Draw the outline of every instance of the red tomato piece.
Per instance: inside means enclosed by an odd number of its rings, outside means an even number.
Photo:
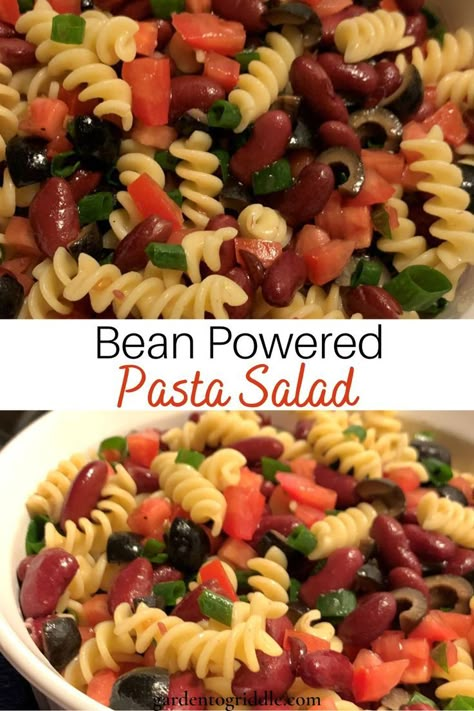
[[[269,500],[269,504],[271,511],[272,515],[286,514],[290,513],[290,499],[287,493],[283,489],[280,485],[276,485],[271,495]]]
[[[66,90],[61,86],[57,97],[64,102],[68,107],[68,112],[70,116],[87,115],[91,115],[98,104],[100,102],[95,99],[84,102],[79,100],[79,95],[84,87],[79,87],[72,90]]]
[[[254,534],[264,510],[265,504],[265,497],[258,490],[239,486],[230,486],[225,489],[223,493],[227,503],[227,509],[223,525],[223,530],[228,535],[241,540],[250,540]]]
[[[137,208],[144,218],[148,217],[152,215],[157,215],[171,222],[177,231],[183,226],[183,216],[179,207],[167,194],[148,174],[145,173],[140,176],[128,186],[128,191],[134,202]]]
[[[426,489],[420,487],[412,491],[405,492],[405,496],[406,500],[407,510],[411,511],[416,510],[417,507],[422,498],[428,493]]]
[[[218,553],[219,557],[221,558],[238,569],[247,569],[247,563],[249,559],[256,556],[256,551],[248,544],[243,541],[228,537],[221,546]]]
[[[293,473],[297,475],[302,476],[311,480],[314,481],[314,473],[317,465],[315,461],[311,459],[307,459],[303,457],[298,457],[300,458],[295,459],[290,462],[290,466]]]
[[[73,14],[80,15],[81,11],[81,0],[51,0],[50,4],[55,11],[61,14]]]
[[[398,661],[387,662],[370,668],[362,667],[354,669],[353,684],[353,691],[356,702],[358,703],[366,701],[377,701],[390,692],[400,681],[409,663],[407,659]]]
[[[353,4],[353,0],[302,0],[315,10],[320,18],[326,17],[337,13]]]
[[[297,504],[293,512],[296,517],[307,527],[309,528],[316,522],[324,519],[326,515],[325,512],[319,509],[302,504]]]
[[[56,138],[63,130],[64,123],[68,112],[68,107],[61,99],[52,99],[45,97],[38,97],[28,104],[28,112],[26,118],[22,120],[20,125],[21,129],[30,134],[49,140]]]
[[[90,697],[104,706],[109,707],[113,687],[115,682],[120,677],[120,672],[116,672],[110,669],[102,669],[94,675],[88,685],[86,693]]]
[[[462,112],[454,102],[448,102],[435,113],[424,121],[421,126],[428,131],[436,125],[442,128],[445,140],[452,146],[457,147],[466,142],[469,132],[463,120]]]
[[[9,221],[5,231],[5,245],[12,248],[17,255],[39,258],[42,254],[34,238],[33,230],[30,221],[24,217],[13,216]]]
[[[132,138],[145,145],[156,148],[160,150],[167,150],[176,139],[178,135],[175,129],[169,126],[147,126],[137,119],[134,124],[132,131]]]
[[[107,594],[96,594],[83,603],[83,609],[82,613],[88,625],[94,627],[101,622],[112,619],[111,615],[108,608],[108,598]]]
[[[363,187],[360,193],[356,197],[345,202],[348,207],[369,207],[378,204],[383,204],[395,194],[395,188],[380,175],[378,171],[366,165],[365,170],[365,179]]]
[[[324,209],[318,216],[315,221],[317,226],[323,230],[330,236],[331,240],[335,240],[354,241],[356,249],[363,249],[369,247],[372,241],[373,235],[373,228],[370,209],[367,207],[355,207],[350,205],[350,201],[343,203],[341,195],[338,191],[334,191]],[[324,241],[320,243],[324,246]]]
[[[445,625],[457,633],[458,637],[460,638],[464,637],[472,625],[472,620],[470,615],[453,612],[446,612],[441,610],[437,611],[441,619]]]
[[[409,467],[404,467],[384,473],[384,477],[396,483],[405,493],[411,492],[418,488],[420,483],[419,477],[415,471]]]
[[[156,430],[150,429],[143,431],[129,434],[127,437],[127,444],[130,457],[134,463],[138,464],[149,469],[153,460],[158,455],[160,444],[160,438],[159,434]]]
[[[204,75],[220,84],[229,93],[237,84],[240,73],[240,65],[237,61],[222,55],[215,52],[209,52],[206,56],[204,67]]]
[[[73,146],[64,134],[57,136],[50,141],[49,142],[47,148],[47,155],[48,159],[52,160],[55,156],[61,153],[68,152],[73,150]]]
[[[372,651],[367,649],[360,649],[360,650],[355,657],[353,664],[354,670],[361,668],[371,668],[379,666],[382,664],[382,660],[379,655]]]
[[[223,566],[221,560],[215,559],[203,565],[200,569],[199,573],[202,583],[211,580],[217,580],[222,590],[222,594],[233,601],[237,601],[238,597],[235,592]]]
[[[138,55],[152,56],[154,52],[158,42],[158,26],[156,22],[145,21],[138,23],[139,29],[134,36]]]
[[[128,524],[132,532],[148,537],[163,540],[163,534],[165,522],[170,519],[171,513],[171,507],[167,500],[159,498],[149,498],[144,501],[128,515]]]
[[[319,227],[308,224],[304,226],[296,236],[296,244],[295,249],[296,253],[303,256],[307,253],[311,252],[314,248],[322,246],[330,242],[330,236],[326,231]]]
[[[241,266],[246,266],[241,254],[239,253],[242,251],[246,251],[251,253],[258,258],[265,268],[269,268],[274,261],[279,257],[282,252],[282,246],[278,242],[250,239],[238,237],[234,241],[236,253],[236,258]]]
[[[19,7],[18,0],[2,0],[2,2],[0,5],[0,21],[13,25],[15,25],[20,16],[20,12]]]
[[[213,51],[228,56],[233,56],[244,49],[246,38],[245,26],[238,22],[228,21],[208,13],[193,13],[183,12],[174,14],[172,20],[173,26],[186,42],[194,48],[209,51]]]
[[[448,641],[458,639],[460,635],[452,627],[448,625],[446,620],[438,610],[431,610],[415,629],[409,634],[409,638],[420,638],[425,639],[431,642]]]
[[[349,261],[355,248],[355,243],[350,241],[334,239],[329,243],[312,251],[307,253],[304,257],[310,281],[315,285],[322,286],[336,279],[342,272]]]
[[[307,652],[309,653],[331,648],[328,641],[307,633],[299,632],[289,629],[285,629],[283,643],[283,649],[287,650],[291,650],[290,640],[292,637],[301,641],[306,645]]]
[[[240,474],[239,486],[260,490],[263,480],[262,476],[252,471],[247,467],[242,467]]]
[[[405,160],[403,154],[394,154],[381,150],[362,150],[362,161],[365,168],[375,169],[385,180],[392,184],[400,184],[405,166]]]
[[[168,123],[169,115],[171,88],[170,58],[146,57],[141,57],[130,62],[124,63],[122,67],[122,78],[130,85],[132,92],[132,109],[134,116],[149,126],[163,126]]]
[[[282,472],[278,472],[275,477],[279,482],[286,493],[293,499],[299,503],[323,510],[334,509],[336,504],[337,496],[336,492],[321,486],[303,477],[292,474]]]
[[[384,662],[395,661],[403,659],[408,660],[409,664],[407,668],[404,672],[401,681],[404,683],[426,683],[431,677],[430,643],[425,639],[405,639],[403,632],[393,631],[387,631],[372,643],[373,650],[382,658]]]

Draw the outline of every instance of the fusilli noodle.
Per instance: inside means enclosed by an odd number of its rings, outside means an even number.
[[[399,12],[391,12],[384,10],[378,10],[374,12],[368,12],[356,17],[344,20],[336,27],[335,40],[337,48],[344,56],[345,62],[356,63],[386,52],[403,50],[413,45],[415,41],[414,37],[405,35],[406,29],[406,20],[403,14]]]
[[[362,541],[369,538],[371,526],[377,514],[376,510],[369,503],[361,503],[356,507],[352,507],[336,515],[328,515],[321,521],[316,522],[311,528],[311,532],[316,536],[317,542],[315,549],[308,557],[313,560],[325,558],[334,551],[345,546],[353,546],[358,547]]]

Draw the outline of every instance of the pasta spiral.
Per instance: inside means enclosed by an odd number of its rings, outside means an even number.
[[[330,643],[331,650],[338,652],[342,651],[343,645],[342,641],[337,637],[335,628],[329,622],[320,622],[321,618],[321,612],[316,609],[305,613],[299,618],[295,624],[295,630],[303,633],[312,635],[325,640]]]
[[[241,236],[245,238],[255,239],[278,242],[285,247],[291,239],[292,231],[287,225],[285,219],[274,209],[258,204],[253,204],[246,207],[239,215],[238,220]]]
[[[423,497],[419,503],[417,509],[417,515],[419,523],[425,530],[437,532],[447,536],[459,545],[468,548],[474,548],[474,509],[463,506],[459,503],[446,498],[441,498],[434,492],[430,492]]]
[[[256,436],[260,430],[259,423],[246,419],[239,412],[214,412],[210,411],[203,414],[197,422],[188,422],[181,428],[172,428],[163,435],[163,440],[172,450],[178,450],[182,448],[203,451],[206,446],[214,448],[221,446],[225,447],[241,439]]]
[[[280,431],[273,426],[267,425],[259,430],[258,435],[260,436],[271,437],[278,440],[284,448],[281,456],[284,460],[292,460],[311,453],[311,448],[304,439],[297,440],[290,432]]]
[[[220,248],[225,241],[236,238],[238,232],[233,228],[222,228],[216,231],[201,231],[193,232],[185,236],[181,244],[185,252],[187,265],[186,273],[194,284],[202,281],[200,269],[200,263],[203,262],[214,272],[219,271],[221,267]]]
[[[443,77],[452,72],[462,70],[472,66],[474,59],[474,38],[468,30],[461,28],[455,34],[445,33],[442,44],[435,39],[430,39],[427,43],[425,51],[418,47],[414,47],[411,62],[420,74],[426,86],[437,84]],[[408,63],[405,55],[401,54],[397,58],[396,63],[400,71],[404,73]]]
[[[415,448],[411,447],[409,443],[409,437],[407,433],[395,432],[383,432],[378,435],[377,430],[369,427],[364,444],[367,449],[377,452],[380,456],[382,463],[384,473],[403,468],[409,468],[416,473],[421,483],[429,480],[428,474],[424,466],[418,462],[418,454]]]
[[[296,294],[289,306],[280,308],[271,306],[265,301],[261,292],[258,292],[253,314],[254,318],[287,319],[334,319],[341,320],[346,318],[343,309],[339,285],[332,284],[327,294],[322,287],[312,286],[304,296],[301,292]]]
[[[181,139],[172,143],[169,149],[170,154],[181,161],[176,168],[176,174],[184,180],[178,188],[185,199],[182,206],[182,212],[193,224],[201,229],[205,229],[210,219],[224,212],[224,208],[220,202],[214,198],[222,191],[223,183],[217,176],[213,175],[218,169],[220,164],[218,157],[209,152],[213,142],[209,135],[201,131],[196,131],[187,139]]]
[[[166,612],[158,608],[150,608],[144,602],[139,603],[135,612],[132,612],[129,604],[125,602],[117,606],[114,613],[114,631],[117,636],[121,638],[129,637],[133,642],[136,650],[139,654],[143,654],[153,642],[159,638],[160,634],[158,627],[158,623],[167,618]]]
[[[416,40],[411,36],[405,36],[406,26],[406,19],[402,13],[379,10],[373,12],[367,12],[359,16],[341,21],[337,27],[335,35],[335,41],[337,48],[344,56],[345,63],[355,63],[363,61],[385,52],[401,51],[413,45]]]
[[[289,599],[287,591],[290,585],[290,578],[286,570],[288,562],[284,553],[277,546],[272,546],[263,557],[250,558],[247,563],[248,568],[253,572],[255,571],[259,575],[251,575],[248,579],[248,583],[253,589],[262,592],[267,598],[278,602],[287,603]]]
[[[99,27],[96,38],[95,50],[100,61],[103,63],[111,66],[116,64],[120,61],[127,62],[131,62],[135,58],[137,50],[134,36],[138,32],[139,26],[133,19],[124,16],[110,17],[104,24]]]
[[[447,672],[439,668],[437,672],[434,676],[446,679],[446,683],[442,684],[436,688],[436,694],[437,698],[444,700],[452,699],[456,696],[472,696],[474,692],[474,676],[473,661],[469,651],[469,646],[466,640],[457,640],[455,643],[458,655],[458,660],[453,666],[449,667]],[[463,648],[462,643],[465,642],[467,649]]]
[[[198,471],[188,464],[176,463],[177,452],[165,452],[157,456],[152,463],[152,470],[158,475],[160,487],[172,501],[181,505],[183,509],[189,512],[192,520],[197,523],[202,523],[213,520],[212,534],[216,537],[221,530],[226,510],[226,500],[220,491]]]
[[[47,67],[43,66],[39,68],[32,68],[21,70],[15,73],[10,81],[9,86],[17,91],[20,95],[25,97],[28,103],[40,96],[46,96],[49,98],[57,98],[59,92],[60,86],[58,82],[52,79],[49,75]]]
[[[205,459],[199,468],[199,473],[221,491],[228,486],[233,486],[237,485],[240,479],[241,468],[246,465],[246,459],[241,453],[234,449],[224,449],[219,450]]]
[[[61,461],[58,465],[56,469],[50,471],[45,478],[38,486],[34,494],[29,497],[26,504],[28,512],[31,518],[37,515],[43,515],[49,517],[54,523],[59,521],[64,500],[73,480],[82,468],[87,462],[86,457],[77,453],[68,460]]]
[[[415,224],[409,217],[409,209],[407,203],[401,198],[401,188],[399,191],[400,197],[394,197],[390,199],[387,204],[396,211],[399,220],[399,224],[396,228],[392,229],[392,238],[387,238],[383,237],[378,240],[377,245],[378,249],[385,253],[394,255],[393,264],[398,271],[401,271],[411,264],[419,257],[426,252],[426,239],[416,234],[417,229]]]
[[[64,248],[56,250],[53,260],[47,259],[37,265],[33,271],[33,275],[36,280],[27,298],[27,305],[30,316],[34,319],[46,319],[51,313],[55,314],[68,315],[72,310],[72,303],[64,299],[64,289],[76,272],[76,262]]]
[[[364,502],[355,507],[351,507],[337,515],[328,515],[324,519],[313,524],[310,531],[316,536],[317,542],[314,551],[307,556],[313,560],[325,558],[337,549],[347,546],[359,547],[360,543],[369,537],[371,526],[377,514],[376,510],[369,504]]]
[[[0,161],[5,160],[6,143],[17,134],[18,126],[18,119],[13,110],[20,101],[20,95],[18,91],[7,84],[11,76],[10,70],[4,65],[0,63]]]
[[[437,85],[437,94],[436,92],[437,105],[440,107],[449,102],[453,102],[463,109],[468,108],[474,108],[474,69],[463,71],[454,71],[444,76]]]

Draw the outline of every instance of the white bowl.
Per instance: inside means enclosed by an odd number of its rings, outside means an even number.
[[[0,500],[4,502],[0,525],[0,569],[2,576],[2,593],[0,599],[0,650],[42,696],[42,707],[76,710],[100,711],[103,707],[68,684],[49,664],[31,640],[24,624],[19,605],[16,566],[24,555],[24,540],[28,519],[24,502],[50,468],[54,468],[60,459],[67,458],[76,452],[87,451],[106,437],[116,434],[125,434],[133,428],[153,425],[163,429],[182,423],[187,413],[133,413],[117,412],[50,413],[31,425],[0,452]],[[466,467],[474,449],[474,413],[416,413],[403,415],[411,431],[421,426],[441,432],[441,441],[453,448],[455,464]],[[292,427],[297,414],[280,412],[272,417],[277,425]],[[467,457],[465,446],[460,447],[458,440],[471,445]]]

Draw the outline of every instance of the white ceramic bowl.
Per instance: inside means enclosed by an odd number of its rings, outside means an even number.
[[[183,422],[187,413],[131,413],[117,412],[51,413],[43,417],[29,427],[0,452],[0,499],[3,503],[0,521],[0,566],[2,585],[0,600],[0,650],[41,695],[43,708],[97,711],[104,708],[68,684],[48,663],[32,642],[25,628],[18,602],[18,586],[15,572],[18,563],[24,555],[24,540],[28,519],[25,507],[26,499],[46,473],[61,460],[76,452],[87,451],[106,437],[116,434],[125,434],[133,428],[153,425],[163,429]],[[468,413],[408,413],[403,417],[411,430],[421,426],[442,432],[441,441],[452,446],[455,438],[470,444],[469,455],[474,451],[474,412]],[[292,427],[296,418],[295,414],[280,412],[272,416],[277,425]],[[468,467],[468,456],[455,444],[455,464]]]

